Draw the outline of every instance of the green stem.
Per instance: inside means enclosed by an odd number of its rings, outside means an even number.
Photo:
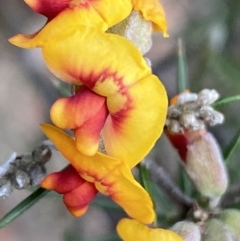
[[[4,227],[13,221],[32,206],[39,200],[48,193],[51,191],[42,188],[38,188],[37,190],[30,195],[20,203],[3,217],[0,221],[0,229]]]
[[[177,80],[178,86],[178,92],[180,93],[187,89],[187,78],[187,67],[185,51],[182,40],[179,37],[178,42],[178,82]]]

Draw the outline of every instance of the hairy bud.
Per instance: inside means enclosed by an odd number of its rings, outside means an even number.
[[[234,241],[230,232],[227,228],[220,220],[216,219],[211,219],[205,223],[205,229],[202,236],[202,241]]]
[[[210,105],[216,101],[219,97],[220,96],[219,94],[216,90],[212,89],[213,90],[207,89],[203,89],[203,90],[199,92],[198,96],[197,101],[199,105]]]
[[[171,227],[170,229],[181,236],[185,241],[201,241],[201,232],[200,227],[196,224],[192,222],[188,221],[180,221],[182,222],[178,222]]]
[[[207,197],[212,198],[216,198],[222,196],[226,190],[228,185],[228,178],[226,170],[220,149],[215,139],[211,133],[205,132],[187,146],[187,154],[185,166],[186,171],[196,187],[201,194]]]
[[[140,51],[143,55],[148,52],[151,47],[152,43],[152,36],[151,38],[152,30],[152,24],[150,21],[146,21],[142,16],[140,12],[136,11],[132,11],[132,13],[125,19],[121,22],[108,29],[108,32],[111,33],[117,34],[124,37],[133,43]]]
[[[224,119],[223,114],[215,110],[210,105],[218,99],[219,95],[217,91],[213,89],[214,90],[207,89],[203,89],[199,94],[191,93],[187,90],[171,99],[170,103],[170,107],[168,108],[168,112],[167,116],[166,125],[170,133],[183,133],[183,131],[194,131],[201,130],[205,129],[205,125],[207,124],[212,126],[223,123]],[[179,128],[172,128],[173,123],[171,122],[175,122],[173,126],[176,126],[176,122],[179,122]]]
[[[240,211],[235,209],[227,209],[223,211],[222,211],[220,215],[220,219],[229,229],[234,239],[234,241],[240,241]]]

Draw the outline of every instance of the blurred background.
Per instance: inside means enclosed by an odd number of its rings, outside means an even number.
[[[166,87],[170,98],[178,93],[177,82],[177,44],[179,36],[183,40],[186,50],[188,69],[188,84],[192,92],[198,92],[204,88],[214,88],[224,97],[240,94],[240,0],[204,0],[200,1],[194,0],[161,0],[166,13],[169,29],[170,38],[163,38],[161,34],[153,34],[153,47],[146,56],[151,59],[154,73],[158,75]],[[63,94],[56,88],[60,83],[44,66],[39,49],[26,50],[15,47],[9,43],[7,39],[18,33],[32,33],[41,28],[47,19],[32,11],[23,1],[13,0],[1,0],[0,11],[0,127],[0,164],[5,162],[14,151],[21,154],[31,151],[44,137],[39,127],[39,123],[49,122],[49,110],[54,101]],[[99,197],[91,206],[88,212],[82,217],[77,219],[71,216],[63,204],[60,195],[50,193],[47,197],[42,199],[29,210],[8,226],[0,230],[0,240],[11,241],[39,240],[52,241],[88,241],[119,240],[115,233],[115,224],[124,214],[121,209],[105,198]],[[240,113],[239,101],[220,109],[226,116],[225,124],[211,129],[224,150],[240,127],[239,117]],[[175,151],[163,135],[149,156],[154,159],[166,169],[175,181],[179,182],[181,168]],[[22,200],[31,193],[30,189],[26,191],[15,191],[8,199],[0,200],[0,218]],[[170,219],[178,209],[176,203],[160,190],[159,212],[163,214],[165,218]],[[234,155],[229,168],[229,175],[232,186],[240,182],[239,165],[240,167],[239,150]],[[48,172],[59,170],[67,163],[57,153],[48,165]]]

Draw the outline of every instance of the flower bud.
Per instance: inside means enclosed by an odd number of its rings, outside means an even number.
[[[133,43],[140,51],[143,55],[148,52],[151,47],[152,43],[152,36],[151,38],[152,30],[152,23],[149,21],[145,20],[142,16],[140,12],[136,11],[132,11],[132,13],[125,19],[121,22],[108,29],[108,32],[111,33],[117,34],[124,37]]]
[[[202,237],[202,241],[235,241],[232,237],[231,233],[230,232],[227,228],[220,220],[216,219],[211,219],[205,223],[205,228]]]
[[[13,166],[12,163],[16,160],[17,154],[15,151],[8,160],[2,165],[0,165],[0,178],[3,178],[6,174],[10,172],[10,168],[11,170]]]
[[[209,106],[220,96],[216,90],[203,89],[199,94],[191,93],[187,90],[176,96],[171,99],[170,104],[168,111],[166,125],[170,133],[183,133],[183,129],[186,131],[196,131],[205,129],[205,125],[208,124],[212,126],[223,123],[224,119],[223,114],[219,112],[214,110],[212,106]],[[179,122],[180,128],[171,128],[172,121]]]
[[[183,129],[180,124],[177,120],[169,120],[169,122],[165,124],[168,124],[168,127],[171,132],[175,133],[179,133],[183,132]]]
[[[219,124],[223,123],[224,119],[224,115],[223,114],[219,112],[214,110],[211,106],[204,106],[200,108],[199,113],[199,117],[203,119],[205,122],[211,126],[218,124]]]
[[[39,185],[41,181],[42,181],[46,174],[46,169],[45,167],[38,164],[34,164],[29,168],[28,173],[30,177],[31,182],[31,186],[35,186]]]
[[[179,118],[181,114],[181,110],[180,110],[174,106],[169,106],[168,110],[167,117],[177,119],[175,118]]]
[[[197,136],[192,136],[193,139],[187,147],[187,154],[186,158],[185,167],[186,171],[196,187],[201,194],[207,197],[212,198],[217,198],[223,195],[226,190],[228,185],[228,178],[226,170],[220,149],[215,139],[212,134],[204,131],[201,135]],[[191,139],[191,136],[188,136],[189,140]]]
[[[200,227],[196,224],[192,222],[188,221],[180,221],[182,222],[178,222],[171,227],[170,229],[181,236],[185,241],[201,241],[201,232]]]
[[[14,165],[18,168],[20,168],[24,170],[30,165],[32,164],[33,159],[31,154],[28,153],[23,155],[17,156],[19,157],[15,160]]]
[[[52,152],[49,147],[45,145],[40,145],[42,146],[39,146],[33,150],[32,155],[33,161],[38,162],[43,164],[47,163],[50,159],[52,155]]]
[[[17,189],[21,189],[25,188],[29,185],[30,181],[30,179],[27,173],[21,170],[17,170],[14,174],[13,172],[11,179],[13,187]]]
[[[207,89],[203,89],[203,90],[199,92],[198,96],[197,101],[199,105],[210,105],[216,101],[219,97],[220,96],[219,94],[216,90],[212,89],[213,90]]]
[[[240,241],[240,211],[235,209],[226,209],[220,213],[220,220],[227,226],[231,233],[234,239],[234,241]]]
[[[178,105],[182,105],[188,102],[192,102],[197,100],[198,96],[198,95],[194,93],[185,92],[183,93],[178,96],[177,103]]]
[[[195,113],[191,112],[187,112],[183,114],[182,114],[180,118],[179,119],[180,125],[186,129],[195,130],[203,129],[204,127],[204,125],[201,120],[200,122],[196,117]]]
[[[7,197],[12,193],[13,189],[11,183],[11,182],[6,179],[1,179],[0,182],[0,198],[4,198],[3,199]]]

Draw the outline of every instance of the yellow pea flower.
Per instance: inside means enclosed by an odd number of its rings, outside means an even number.
[[[57,34],[63,32],[70,27],[74,25],[75,26],[83,25],[87,26],[94,27],[102,31],[106,31],[110,27],[116,24],[121,21],[129,15],[132,9],[131,0],[120,0],[116,1],[108,0],[66,0],[62,1],[56,0],[25,0],[26,3],[35,11],[46,16],[48,20],[44,27],[35,33],[30,35],[22,34],[17,35],[13,37],[9,40],[12,44],[23,48],[27,48],[42,47],[47,40],[50,39]]]
[[[140,11],[144,19],[152,22],[154,29],[163,32],[164,36],[168,36],[167,31],[167,27],[164,10],[163,10],[162,6],[158,0],[119,0],[115,1],[109,0],[67,0],[63,1],[53,0],[25,0],[26,3],[35,11],[47,17],[47,22],[40,30],[33,34],[19,34],[8,40],[15,45],[24,48],[42,47],[46,41],[52,38],[57,34],[62,32],[72,26],[77,26],[82,25],[96,28],[102,31],[104,31],[128,17],[132,10]]]
[[[153,204],[149,195],[134,178],[129,168],[125,162],[111,157],[98,152],[93,156],[85,156],[78,151],[74,139],[59,129],[49,124],[43,124],[42,128],[44,132],[60,152],[70,163],[81,177],[89,183],[93,183],[96,189],[103,194],[109,196],[118,204],[122,207],[129,216],[144,223],[152,223],[155,217],[155,214],[153,208]],[[61,193],[66,193],[70,192],[66,203],[69,209],[75,216],[79,216],[83,214],[87,205],[94,197],[95,193],[93,187],[85,183],[88,187],[82,187],[83,183],[82,180],[76,179],[72,170],[67,170],[71,173],[65,173],[65,177],[62,177],[64,174],[51,174],[41,183],[42,187],[55,190]],[[59,187],[58,183],[65,183],[65,187]],[[83,193],[83,200],[78,201],[81,197],[81,190]],[[79,185],[80,190],[77,190]]]
[[[76,85],[84,85],[85,87],[72,97],[60,99],[54,104],[51,110],[51,118],[54,124],[61,128],[74,129],[76,138],[77,147],[79,151],[86,155],[94,155],[97,151],[100,132],[102,131],[102,136],[107,154],[113,157],[122,160],[128,160],[128,165],[131,168],[141,161],[150,150],[161,135],[165,121],[167,106],[167,97],[165,89],[158,78],[151,73],[151,69],[146,63],[140,52],[127,40],[117,35],[104,33],[96,29],[81,26],[77,29],[73,28],[53,38],[44,45],[43,50],[43,54],[46,64],[53,73],[60,79]]]

